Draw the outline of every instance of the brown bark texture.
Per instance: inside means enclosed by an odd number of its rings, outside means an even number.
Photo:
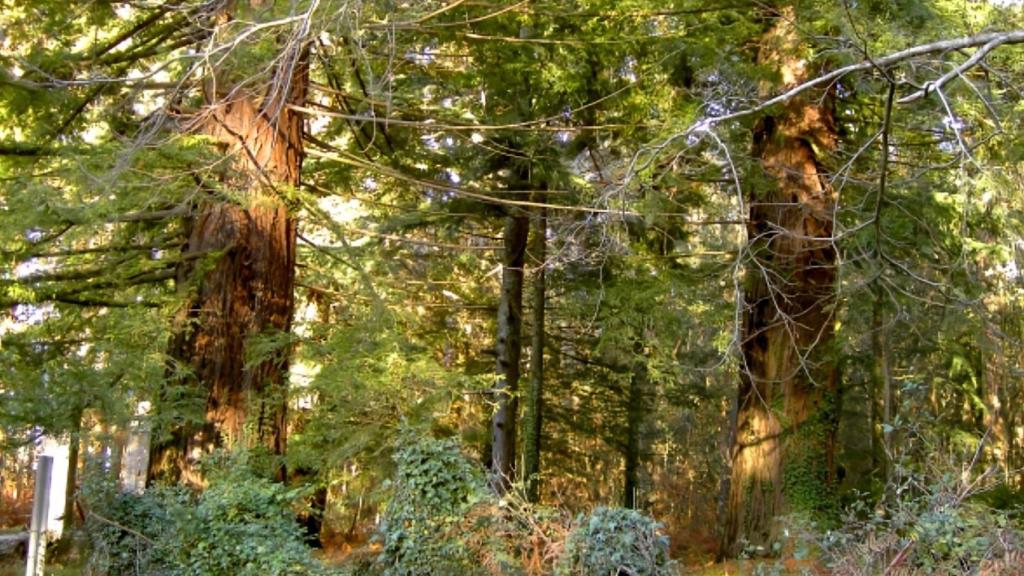
[[[820,167],[817,151],[833,149],[836,135],[828,94],[795,98],[755,127],[753,152],[764,171],[764,184],[754,184],[749,191],[749,258],[742,330],[742,362],[723,546],[730,555],[742,552],[769,553],[778,540],[777,516],[798,512],[817,512],[828,507],[832,500],[836,373],[828,353],[833,336],[836,269],[836,250],[832,239],[835,195]],[[758,62],[775,67],[781,82],[772,88],[787,90],[807,79],[807,65],[791,8],[782,10],[762,40]]]
[[[496,380],[493,392],[496,408],[491,420],[492,444],[491,472],[495,489],[500,493],[506,492],[515,478],[517,415],[518,411],[517,392],[520,373],[522,310],[525,254],[530,220],[523,215],[508,215],[506,219],[504,231],[504,249],[501,292],[497,315],[496,362]]]
[[[543,400],[546,290],[545,273],[547,221],[546,209],[540,207],[532,219],[534,224],[531,241],[530,257],[533,268],[533,291],[530,362],[529,367],[529,388],[527,393],[523,427],[524,442],[523,475],[526,482],[526,494],[529,501],[537,502],[539,498],[539,481],[543,420]],[[540,201],[544,202],[545,198],[541,196]]]
[[[156,442],[151,456],[150,475],[192,483],[203,482],[194,461],[215,448],[232,445],[261,446],[275,456],[285,453],[288,356],[288,345],[253,359],[251,345],[259,336],[288,335],[294,306],[296,224],[282,196],[299,185],[302,156],[303,118],[286,105],[304,103],[308,78],[304,51],[284,61],[263,98],[236,91],[214,100],[195,124],[195,130],[213,137],[224,148],[227,169],[221,183],[224,194],[209,193],[192,216],[186,254],[191,265],[179,269],[178,284],[194,288],[187,305],[178,315],[169,353],[177,364],[173,374],[187,374],[176,382],[206,397],[202,421],[186,421],[173,427],[169,437]]]
[[[627,420],[624,456],[624,480],[622,502],[624,508],[635,509],[639,507],[638,497],[640,486],[640,477],[642,462],[642,422],[647,410],[645,398],[645,393],[649,383],[649,378],[647,361],[643,354],[643,345],[638,342],[636,346],[638,358],[634,360],[629,384],[626,393],[626,412]]]

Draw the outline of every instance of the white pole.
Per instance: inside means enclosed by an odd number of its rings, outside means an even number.
[[[120,477],[122,491],[142,494],[145,489],[150,452],[150,427],[148,422],[138,422],[132,424],[129,432],[128,441],[124,447]]]
[[[53,465],[53,457],[46,455],[40,455],[37,461],[36,481],[31,522],[31,527],[26,566],[25,576],[43,576],[45,563],[46,534],[49,504],[50,488]]]

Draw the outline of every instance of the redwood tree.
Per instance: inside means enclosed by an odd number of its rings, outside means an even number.
[[[735,555],[745,546],[770,550],[777,536],[773,518],[793,512],[819,512],[831,506],[835,377],[828,351],[833,335],[836,253],[833,237],[835,196],[820,163],[817,151],[833,148],[836,135],[828,94],[797,97],[759,121],[755,129],[753,152],[764,172],[763,183],[748,194],[750,254],[744,298],[741,375],[724,546]],[[809,79],[804,47],[794,23],[795,10],[783,8],[761,40],[757,61],[776,70],[783,91]]]
[[[229,445],[261,446],[275,456],[285,451],[288,356],[288,338],[294,306],[296,223],[286,204],[287,192],[299,187],[302,158],[303,117],[288,106],[304,104],[308,81],[306,48],[296,39],[282,56],[262,98],[236,87],[226,94],[211,94],[210,101],[192,124],[194,130],[214,138],[222,146],[230,165],[220,183],[229,193],[217,194],[210,190],[196,207],[189,225],[190,232],[178,278],[180,285],[195,290],[176,318],[176,331],[169,352],[179,367],[172,372],[205,398],[204,418],[188,420],[173,428],[169,436],[154,445],[150,467],[151,477],[164,476],[189,482],[202,481],[194,465],[196,457],[214,448]],[[271,344],[257,353],[253,347],[259,337]]]

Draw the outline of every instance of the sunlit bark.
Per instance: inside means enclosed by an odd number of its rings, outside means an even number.
[[[742,340],[743,359],[726,524],[725,546],[735,555],[745,547],[768,552],[777,540],[775,517],[794,512],[815,512],[828,507],[832,498],[835,372],[828,354],[833,336],[836,252],[832,239],[835,195],[820,167],[817,151],[834,147],[835,129],[827,96],[794,99],[772,115],[762,118],[755,130],[753,155],[759,159],[768,183],[755,187],[748,195],[751,260],[748,267]],[[762,64],[775,66],[783,89],[795,86],[809,78],[802,42],[794,25],[795,10],[784,8],[762,40],[758,59]]]
[[[171,382],[197,388],[206,399],[203,419],[184,422],[171,430],[169,437],[158,438],[151,456],[150,473],[193,483],[202,482],[194,461],[214,448],[229,445],[261,446],[275,456],[285,451],[288,354],[287,338],[280,338],[282,345],[254,358],[252,345],[258,337],[287,336],[293,314],[296,234],[295,222],[283,200],[287,189],[298,187],[302,156],[302,116],[285,105],[304,103],[308,78],[304,53],[284,58],[268,95],[261,99],[238,93],[217,99],[197,122],[195,128],[222,143],[231,167],[221,183],[234,197],[228,198],[212,193],[199,205],[191,222],[186,255],[206,255],[206,258],[184,259],[192,264],[179,270],[179,285],[195,288],[188,305],[178,314],[170,354],[178,363],[175,372],[187,375]]]

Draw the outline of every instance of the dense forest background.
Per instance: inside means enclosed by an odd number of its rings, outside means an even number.
[[[141,0],[76,2],[0,0],[0,465],[5,523],[16,525],[30,492],[33,446],[62,442],[69,456],[62,554],[91,574],[668,574],[731,558],[724,571],[826,570],[838,574],[1017,574],[1024,561],[1024,271],[1024,10],[1009,0],[752,0],[379,0]]]

